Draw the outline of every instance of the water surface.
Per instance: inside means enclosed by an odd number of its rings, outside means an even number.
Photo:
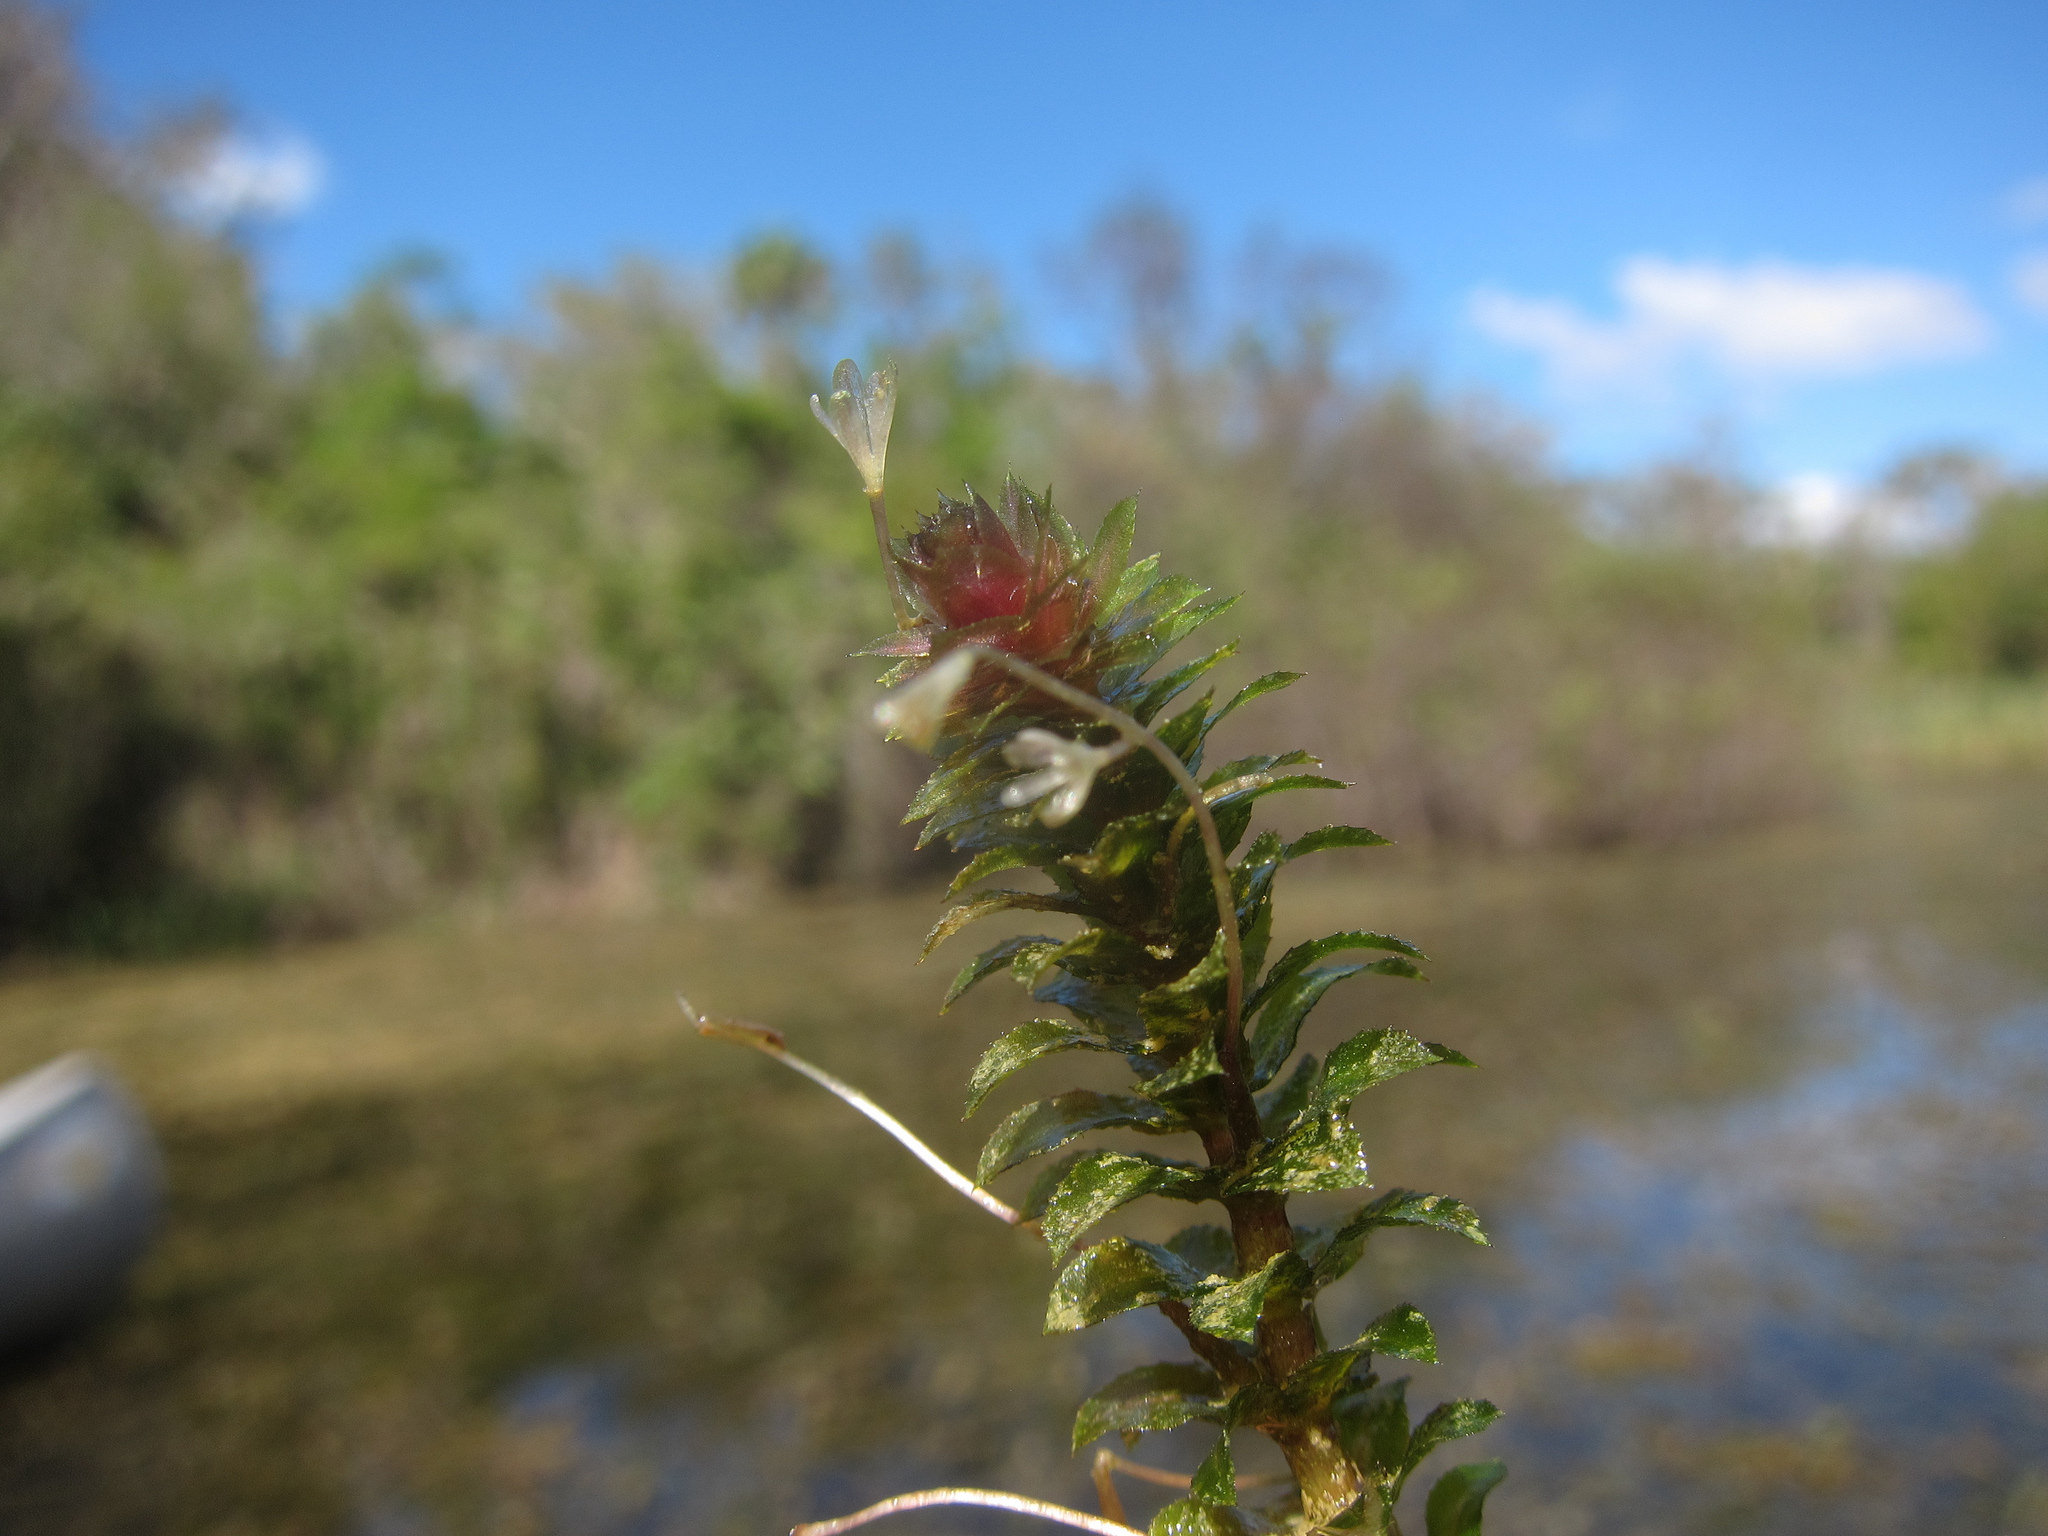
[[[1087,1503],[1065,1430],[1077,1398],[1117,1368],[1180,1352],[1151,1316],[1043,1339],[1044,1251],[947,1192],[863,1122],[761,1059],[684,1036],[670,994],[771,1022],[970,1163],[984,1125],[958,1123],[959,1088],[983,1043],[1027,1006],[999,984],[943,1020],[934,1011],[951,966],[907,967],[935,901],[921,894],[623,923],[453,925],[291,953],[163,967],[19,974],[0,987],[0,1070],[83,1044],[103,1049],[134,1080],[166,1135],[175,1221],[124,1310],[78,1341],[17,1366],[0,1390],[0,1529],[46,1532],[764,1532],[927,1482],[973,1481]],[[1511,1461],[1489,1524],[1507,1533],[2048,1531],[2048,838],[2048,785],[2012,782],[1898,796],[1813,824],[1689,849],[1482,862],[1345,854],[1282,898],[1283,938],[1357,924],[1403,931],[1432,952],[1432,983],[1352,982],[1317,1014],[1314,1045],[1384,1022],[1465,1048],[1485,1070],[1416,1074],[1367,1095],[1359,1117],[1381,1181],[1456,1193],[1479,1207],[1497,1241],[1488,1251],[1422,1232],[1388,1236],[1327,1306],[1333,1328],[1412,1299],[1439,1325],[1445,1364],[1415,1368],[1411,1399],[1483,1392],[1509,1411],[1469,1452]],[[984,1116],[1072,1081],[1071,1061],[1019,1080]],[[1145,1455],[1186,1467],[1206,1448],[1195,1434],[1149,1443]],[[904,1530],[1031,1529],[929,1515]],[[1153,1235],[1181,1211],[1129,1221]]]

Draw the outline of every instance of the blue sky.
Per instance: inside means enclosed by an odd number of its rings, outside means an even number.
[[[216,191],[298,206],[260,231],[274,297],[286,315],[332,300],[394,249],[427,245],[452,256],[463,290],[484,314],[515,314],[547,273],[594,274],[626,250],[704,264],[753,231],[787,226],[849,256],[881,225],[912,229],[942,254],[991,262],[1028,315],[1054,316],[1043,260],[1112,198],[1144,188],[1180,206],[1218,256],[1256,227],[1372,250],[1398,282],[1378,348],[1447,390],[1493,392],[1549,425],[1566,464],[1614,468],[1718,438],[1757,477],[1867,477],[1903,450],[1957,440],[2048,468],[2048,6],[2017,0],[1858,5],[1746,0],[1677,4],[1409,0],[1399,3],[685,4],[652,0],[291,0],[92,0],[74,7],[82,51],[108,121],[129,127],[193,95],[221,95],[242,112],[253,139]]]

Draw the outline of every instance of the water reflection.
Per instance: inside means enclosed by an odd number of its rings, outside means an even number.
[[[1657,1105],[1594,1134],[1566,1133],[1546,1156],[1496,1190],[1498,1265],[1422,1260],[1407,1275],[1443,1329],[1449,1366],[1417,1383],[1417,1392],[1483,1391],[1512,1411],[1483,1447],[1515,1468],[1495,1522],[1525,1536],[1593,1536],[1629,1532],[1869,1533],[1963,1528],[2015,1533],[2048,1530],[2048,1013],[2048,999],[1985,1014],[1940,1011],[1942,959],[1881,960],[1864,941],[1840,941],[1813,960],[1836,984],[1779,1047],[1801,1066],[1763,1091],[1709,1104]],[[977,1353],[943,1363],[912,1349],[862,1388],[896,1398],[898,1426],[922,1412],[925,1427],[866,1455],[845,1456],[791,1400],[721,1423],[675,1399],[635,1406],[624,1366],[540,1370],[504,1397],[506,1441],[537,1447],[528,1492],[542,1529],[586,1536],[767,1529],[918,1485],[978,1478],[1086,1498],[1057,1441],[1068,1397],[1021,1387],[988,1400]],[[1169,1330],[1143,1318],[1071,1342],[1024,1341],[1011,1315],[978,1337],[994,1353],[1079,1354],[1066,1378],[1096,1380],[1139,1360],[1178,1353]],[[958,1530],[1010,1530],[1001,1516],[953,1516]],[[1202,1446],[1155,1446],[1153,1457],[1190,1466]],[[1338,1304],[1363,1316],[1384,1297]]]
[[[1515,1411],[1493,1438],[1518,1469],[1514,1499],[1501,1505],[1515,1529],[1543,1533],[1673,1530],[1784,1532],[2047,1529],[2041,1491],[2048,1467],[2048,1114],[2048,1002],[1972,1018],[1908,1004],[1858,945],[1835,955],[1842,986],[1810,1022],[1806,1043],[1825,1059],[1768,1092],[1717,1107],[1658,1112],[1623,1130],[1567,1140],[1544,1173],[1549,1197],[1518,1209],[1501,1236],[1516,1269],[1511,1281],[1459,1299],[1471,1349],[1509,1344],[1496,1389]]]
[[[988,1127],[958,1124],[960,1087],[985,1040],[1020,1015],[998,988],[939,1019],[948,966],[905,967],[932,908],[919,896],[597,929],[437,931],[286,955],[0,982],[0,1070],[84,1045],[107,1053],[146,1099],[167,1144],[173,1218],[128,1307],[98,1331],[0,1382],[0,1530],[579,1536],[764,1533],[929,1482],[973,1481],[1086,1504],[1087,1478],[1065,1443],[1074,1403],[1118,1368],[1182,1351],[1149,1314],[1051,1341],[1038,1333],[1049,1275],[1041,1246],[973,1211],[864,1123],[754,1056],[685,1040],[668,1001],[677,984],[786,1029],[808,1054],[876,1091],[960,1162]],[[1446,1364],[1418,1370],[1412,1397],[1493,1396],[1510,1415],[1472,1449],[1511,1460],[1493,1524],[1521,1536],[1961,1530],[2048,1534],[2048,1058],[2048,843],[2012,832],[2043,825],[2048,785],[1880,806],[1859,819],[1683,851],[1439,867],[1362,859],[1284,897],[1282,941],[1365,921],[1424,941],[1436,980],[1332,994],[1310,1047],[1380,1023],[1467,1048],[1488,1071],[1413,1075],[1367,1097],[1360,1116],[1379,1179],[1468,1198],[1498,1237],[1492,1252],[1419,1233],[1388,1233],[1330,1306],[1332,1332],[1407,1298],[1438,1322]],[[1053,1060],[1016,1081],[1015,1101],[1067,1085],[1075,1064]],[[903,1529],[1020,1533],[1005,1517],[945,1515]],[[1189,1468],[1206,1447],[1195,1434],[1144,1453]]]

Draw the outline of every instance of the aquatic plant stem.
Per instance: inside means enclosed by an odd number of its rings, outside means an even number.
[[[1187,800],[1202,835],[1214,893],[1227,970],[1226,1017],[1219,1048],[1226,1083],[1231,1087],[1227,1105],[1232,1132],[1240,1148],[1247,1147],[1259,1136],[1256,1108],[1245,1085],[1241,1064],[1241,1017],[1245,983],[1242,949],[1231,878],[1220,835],[1203,790],[1177,754],[1155,734],[1129,714],[1015,656],[990,646],[965,647],[980,661],[987,662],[1114,729],[1127,744],[1145,750],[1165,768]]]
[[[1212,1165],[1228,1166],[1264,1139],[1242,1058],[1243,956],[1227,857],[1205,792],[1176,753],[1134,717],[1006,652],[978,644],[963,649],[1117,731],[1120,737],[1156,757],[1181,790],[1203,838],[1224,946],[1228,978],[1226,1017],[1218,1046],[1226,1126],[1203,1136]],[[1330,1519],[1350,1504],[1365,1485],[1342,1448],[1334,1424],[1326,1410],[1286,1428],[1267,1431],[1286,1457],[1300,1489],[1305,1510],[1313,1520]],[[1296,1243],[1283,1196],[1272,1192],[1248,1192],[1224,1197],[1241,1273],[1251,1274]],[[1269,1380],[1281,1383],[1319,1352],[1317,1329],[1309,1297],[1278,1298],[1262,1317],[1258,1331],[1259,1360]],[[1181,1327],[1199,1354],[1208,1355],[1191,1321]],[[1171,1302],[1160,1307],[1180,1326]]]
[[[1044,1501],[996,1491],[965,1488],[937,1488],[890,1498],[842,1518],[797,1525],[790,1536],[835,1536],[891,1514],[947,1505],[966,1505],[1013,1512],[1105,1536],[1143,1536],[1135,1527]]]
[[[1023,1215],[950,1165],[900,1121],[860,1091],[835,1076],[787,1050],[780,1033],[760,1025],[700,1015],[680,993],[677,998],[687,1020],[701,1036],[746,1045],[777,1060],[822,1087],[876,1123],[955,1190],[1011,1226],[1026,1224]]]

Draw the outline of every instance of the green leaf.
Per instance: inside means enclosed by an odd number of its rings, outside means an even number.
[[[1300,1402],[1286,1393],[1284,1385],[1277,1385],[1269,1381],[1250,1380],[1232,1392],[1220,1413],[1218,1421],[1231,1429],[1271,1424],[1298,1413]],[[1242,1345],[1219,1343],[1219,1347],[1228,1347],[1238,1352],[1238,1357],[1256,1371],[1256,1353]]]
[[[1186,762],[1197,761],[1213,695],[1206,692],[1193,703],[1154,728],[1158,740]]]
[[[1142,974],[1156,964],[1156,959],[1138,941],[1114,929],[1091,925],[1049,955],[1047,961],[1074,976],[1114,986],[1129,986],[1128,980],[1134,973]]]
[[[1105,619],[1114,620],[1121,610],[1128,607],[1154,585],[1160,556],[1154,553],[1128,565],[1116,579],[1114,587],[1103,596],[1101,611]],[[1106,518],[1103,529],[1108,530],[1110,525]],[[1131,520],[1135,520],[1135,499]],[[1121,507],[1112,510],[1112,517]]]
[[[920,850],[942,837],[957,852],[969,852],[1004,843],[1042,843],[1049,852],[1058,852],[1052,833],[1037,823],[1033,808],[1005,808],[1000,801],[1001,783],[1011,775],[1000,757],[985,751],[978,760],[971,762],[945,802],[929,814],[915,844]]]
[[[1261,833],[1231,873],[1234,898],[1240,913],[1240,924],[1249,905],[1270,890],[1273,876],[1282,862],[1283,844],[1277,833],[1269,830]]]
[[[1139,1367],[1120,1375],[1079,1405],[1073,1431],[1072,1447],[1077,1450],[1105,1433],[1118,1432],[1131,1444],[1140,1433],[1169,1430],[1199,1419],[1214,1420],[1221,1412],[1224,1394],[1219,1379],[1206,1367],[1191,1363],[1161,1363]]]
[[[1338,1421],[1348,1453],[1359,1466],[1389,1488],[1395,1487],[1409,1468],[1410,1421],[1405,1395],[1408,1380],[1404,1377],[1362,1394],[1348,1395],[1336,1405]]]
[[[1140,1089],[1146,1096],[1164,1102],[1222,1072],[1222,1066],[1216,1050],[1213,1036],[1205,1034],[1196,1038],[1181,1058],[1163,1071],[1142,1082]]]
[[[1422,1226],[1455,1233],[1483,1246],[1490,1245],[1473,1210],[1458,1199],[1396,1188],[1368,1203],[1337,1229],[1314,1262],[1316,1284],[1322,1286],[1342,1277],[1357,1261],[1372,1230],[1384,1226]]]
[[[984,1186],[1004,1172],[1037,1155],[1050,1151],[1088,1131],[1116,1127],[1132,1128],[1158,1135],[1187,1129],[1185,1121],[1173,1111],[1139,1095],[1106,1094],[1082,1088],[1020,1107],[1006,1118],[989,1137],[980,1156],[975,1182]]]
[[[997,1084],[1030,1062],[1047,1055],[1073,1049],[1108,1051],[1114,1049],[1106,1039],[1069,1021],[1057,1019],[1034,1019],[1013,1027],[988,1047],[971,1075],[963,1120],[972,1116]]]
[[[1236,1266],[1234,1241],[1228,1229],[1212,1224],[1197,1224],[1183,1229],[1167,1240],[1166,1247],[1200,1275],[1229,1277],[1234,1274]]]
[[[1190,1498],[1169,1504],[1155,1515],[1148,1528],[1148,1536],[1265,1536],[1274,1529],[1269,1523],[1251,1512],[1236,1506],[1217,1505]]]
[[[1114,596],[1114,585],[1123,574],[1128,563],[1135,533],[1137,498],[1133,496],[1119,501],[1104,517],[1091,547],[1086,566],[1087,579],[1094,583],[1098,597],[1106,603]]]
[[[1227,990],[1228,960],[1223,934],[1219,930],[1202,959],[1181,977],[1145,992],[1137,1001],[1146,1024],[1148,1049],[1161,1053],[1185,1046],[1209,1033],[1220,1010]]]
[[[1304,1409],[1321,1410],[1345,1387],[1357,1365],[1365,1358],[1366,1351],[1354,1347],[1320,1352],[1290,1374],[1282,1385],[1282,1396],[1288,1412],[1297,1413]]]
[[[1081,1252],[1062,1271],[1052,1290],[1045,1323],[1045,1333],[1076,1331],[1130,1310],[1168,1300],[1184,1300],[1199,1293],[1206,1277],[1168,1248],[1116,1236]]]
[[[925,939],[919,961],[927,958],[937,946],[969,924],[984,917],[1006,910],[1030,910],[1077,915],[1071,897],[1006,889],[981,893],[952,908],[939,919]]]
[[[1031,996],[1038,1003],[1067,1008],[1126,1055],[1143,1052],[1144,1026],[1135,1009],[1136,989],[1125,987],[1105,987],[1053,969],[1032,991]]]
[[[957,973],[947,992],[939,1010],[942,1015],[969,990],[990,975],[1007,966],[1013,966],[1018,957],[1037,950],[1056,948],[1061,941],[1038,935],[1024,935],[1006,939],[977,956]]]
[[[1346,1110],[1321,1109],[1303,1116],[1277,1140],[1261,1150],[1243,1170],[1228,1181],[1228,1192],[1267,1190],[1284,1193],[1307,1193],[1355,1188],[1370,1182],[1365,1154]]]
[[[1064,1254],[1078,1235],[1126,1203],[1150,1193],[1168,1193],[1180,1198],[1197,1199],[1208,1184],[1200,1168],[1132,1154],[1093,1150],[1077,1157],[1047,1198],[1040,1221],[1042,1234],[1056,1257]]]
[[[1285,860],[1290,861],[1315,852],[1336,848],[1383,846],[1390,844],[1391,840],[1366,828],[1346,825],[1334,825],[1312,830],[1286,845]]]
[[[1282,984],[1330,954],[1357,949],[1389,950],[1412,958],[1425,958],[1415,946],[1394,936],[1368,931],[1358,930],[1331,935],[1294,946],[1275,962],[1247,1006],[1248,1011],[1261,1006]]]
[[[1062,862],[1078,877],[1101,884],[1120,880],[1133,866],[1162,852],[1174,817],[1152,810],[1120,818],[1106,825],[1088,854],[1068,855]]]
[[[1222,931],[1214,928],[1213,905],[1208,906],[1208,925],[1215,933],[1200,961],[1175,980],[1158,985],[1139,997],[1139,1007],[1147,1026],[1147,1049],[1158,1054],[1186,1048],[1193,1040],[1212,1038],[1224,1010],[1228,987],[1228,956]],[[1270,941],[1272,910],[1270,902],[1262,902],[1240,926],[1240,948],[1247,970],[1262,958]]]
[[[1297,749],[1284,754],[1254,754],[1239,758],[1212,770],[1202,780],[1203,789],[1213,792],[1223,789],[1241,787],[1236,781],[1248,781],[1269,775],[1271,770],[1278,767],[1302,765],[1319,765],[1321,760],[1306,750]]]
[[[1403,1470],[1411,1470],[1438,1446],[1453,1440],[1477,1434],[1488,1428],[1503,1415],[1492,1402],[1481,1399],[1445,1402],[1432,1409],[1415,1428],[1412,1435]]]
[[[1052,1195],[1077,1162],[1092,1153],[1082,1148],[1046,1164],[1035,1177],[1019,1210],[1027,1221],[1036,1221],[1041,1219]]]
[[[1436,1343],[1433,1331],[1424,1316],[1413,1306],[1404,1303],[1390,1309],[1372,1322],[1350,1346],[1349,1350],[1388,1355],[1423,1363],[1437,1363]]]
[[[1197,604],[1163,616],[1151,627],[1150,636],[1160,655],[1169,651],[1194,630],[1226,613],[1237,605],[1240,597],[1233,595],[1205,604]]]
[[[1270,1295],[1304,1289],[1309,1279],[1309,1269],[1291,1249],[1276,1255],[1254,1274],[1216,1286],[1199,1297],[1190,1308],[1190,1316],[1196,1327],[1215,1336],[1249,1342],[1255,1338],[1259,1318]]]
[[[1234,1467],[1227,1428],[1220,1436],[1216,1445],[1193,1474],[1189,1489],[1190,1499],[1222,1506],[1234,1506],[1237,1501]]]
[[[1506,1476],[1506,1463],[1497,1460],[1459,1466],[1444,1474],[1431,1490],[1426,1507],[1426,1536],[1482,1536],[1482,1511],[1485,1498]]]
[[[1217,713],[1211,725],[1217,723],[1243,705],[1255,699],[1284,688],[1307,674],[1288,671],[1275,671],[1261,676],[1239,690]]]
[[[1240,644],[1233,640],[1213,651],[1175,669],[1151,684],[1132,702],[1128,712],[1141,722],[1149,722],[1157,712],[1213,668],[1236,654]]]
[[[940,765],[928,776],[912,799],[903,817],[905,824],[933,816],[953,803],[979,775],[987,772],[987,767],[971,757],[963,760],[950,759]],[[922,847],[932,834],[928,828],[918,841]]]
[[[1378,1029],[1361,1033],[1333,1048],[1325,1062],[1322,1092],[1326,1102],[1333,1106],[1347,1104],[1361,1092],[1415,1068],[1436,1064],[1475,1065],[1460,1053],[1442,1045],[1421,1041],[1399,1029]]]
[[[1248,804],[1271,794],[1303,789],[1342,789],[1350,787],[1348,782],[1318,774],[1260,775],[1241,780],[1208,800],[1212,814],[1224,808]]]
[[[1287,978],[1268,992],[1249,1036],[1251,1086],[1258,1088],[1271,1081],[1295,1049],[1302,1023],[1326,993],[1339,982],[1369,969],[1368,963],[1312,968]]]
[[[1265,1135],[1274,1138],[1280,1137],[1311,1103],[1320,1075],[1318,1064],[1314,1056],[1304,1056],[1286,1082],[1279,1087],[1258,1096],[1257,1105],[1261,1128]]]
[[[1269,896],[1260,900],[1241,923],[1240,946],[1246,977],[1254,976],[1264,961],[1270,944],[1273,920],[1273,906]]]
[[[1037,866],[1050,857],[1049,851],[1015,844],[1006,844],[985,850],[972,858],[952,880],[946,893],[947,898],[956,896],[980,879],[1017,868]]]

